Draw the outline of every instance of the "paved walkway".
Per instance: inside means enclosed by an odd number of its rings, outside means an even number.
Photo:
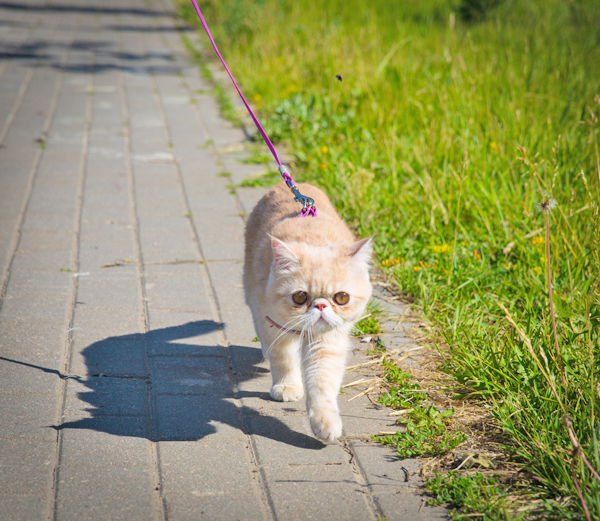
[[[0,73],[0,518],[7,520],[312,520],[440,519],[440,511],[425,505],[416,490],[415,462],[397,462],[390,450],[368,441],[371,434],[392,428],[390,418],[364,396],[349,402],[356,390],[340,396],[346,436],[339,444],[324,446],[311,435],[303,404],[279,404],[269,400],[270,376],[259,349],[241,287],[244,217],[263,192],[249,188],[230,195],[221,171],[228,170],[237,182],[257,167],[235,161],[246,154],[243,133],[221,120],[209,87],[186,55],[167,0],[49,1],[23,0],[0,3],[0,40],[3,46]],[[362,359],[357,348],[352,360]]]

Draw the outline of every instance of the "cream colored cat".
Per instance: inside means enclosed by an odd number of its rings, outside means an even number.
[[[262,198],[249,217],[246,228],[246,243],[244,277],[246,300],[251,309],[264,356],[269,360],[273,382],[270,394],[277,401],[295,401],[302,398],[306,388],[308,417],[314,434],[322,440],[332,442],[343,433],[337,400],[344,371],[351,329],[364,312],[372,290],[368,272],[371,250],[371,237],[355,243],[352,233],[336,212],[324,193],[316,187],[306,184],[297,185],[300,192],[314,199],[319,216],[298,218],[299,207],[285,183],[280,183]]]

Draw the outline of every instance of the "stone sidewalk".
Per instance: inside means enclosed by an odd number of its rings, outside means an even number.
[[[370,442],[370,435],[393,428],[393,421],[365,396],[349,401],[358,391],[340,396],[346,435],[339,443],[324,446],[311,435],[303,404],[282,404],[269,400],[270,376],[261,355],[241,286],[244,216],[264,192],[256,189],[227,190],[227,182],[238,182],[257,168],[237,161],[246,155],[244,133],[223,121],[207,84],[184,50],[179,29],[167,0],[50,1],[23,0],[0,3],[0,250],[0,515],[3,520],[296,520],[442,520],[444,511],[424,505],[413,461],[397,461],[390,450]],[[410,340],[398,335],[393,341],[408,350]],[[357,345],[350,364],[364,359]],[[224,170],[232,173],[231,180],[218,175]],[[390,308],[391,316],[402,311],[399,306]]]

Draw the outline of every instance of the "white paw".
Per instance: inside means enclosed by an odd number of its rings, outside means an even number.
[[[322,441],[331,443],[338,439],[342,434],[342,422],[339,414],[333,411],[321,411],[317,412],[313,411],[309,411],[309,416],[311,428],[316,437]]]
[[[271,397],[276,401],[289,402],[298,401],[303,397],[304,393],[303,387],[298,385],[289,385],[277,384],[272,387],[270,393]]]

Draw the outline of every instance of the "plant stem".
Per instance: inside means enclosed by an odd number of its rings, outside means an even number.
[[[553,332],[557,359],[561,378],[563,385],[567,386],[567,383],[563,368],[559,343],[557,333],[555,316],[553,302],[553,297],[551,277],[551,263],[550,232],[550,219],[549,212],[546,212],[546,243],[547,271],[548,291]]]

